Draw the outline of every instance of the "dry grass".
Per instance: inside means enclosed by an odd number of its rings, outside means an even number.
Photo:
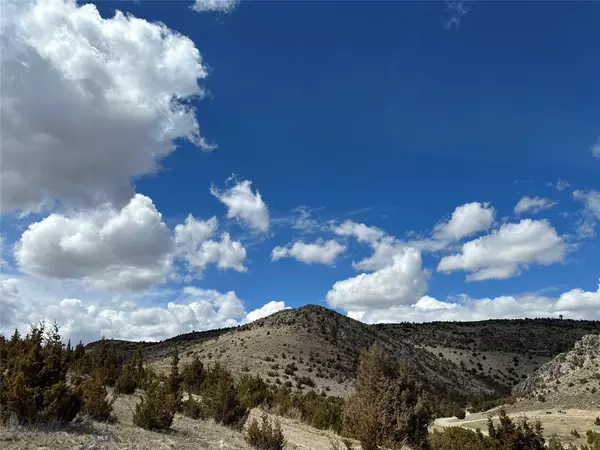
[[[210,421],[194,420],[179,414],[175,416],[172,430],[166,433],[151,432],[134,426],[132,420],[132,414],[136,404],[140,398],[139,394],[119,396],[114,405],[115,423],[103,423],[92,421],[76,422],[67,427],[58,429],[46,428],[8,427],[0,428],[0,447],[4,450],[156,450],[166,449],[189,450],[242,449],[247,450],[251,449],[245,441],[242,432],[238,432]],[[330,439],[337,439],[333,433],[312,428],[293,419],[270,416],[270,420],[279,419],[287,442],[286,449],[323,450],[330,450]],[[250,415],[250,419],[260,417],[261,411],[253,410]]]
[[[594,419],[598,414],[599,410],[588,410],[570,409],[566,410],[552,409],[548,409],[526,410],[522,409],[517,405],[506,407],[509,417],[514,419],[525,416],[532,421],[540,420],[544,428],[543,432],[544,436],[547,440],[551,437],[556,437],[564,444],[572,443],[578,445],[585,443],[585,432],[589,429],[594,429]],[[490,415],[497,420],[496,412],[490,411],[488,412],[471,414],[471,415],[462,420],[454,418],[444,418],[436,419],[432,428],[440,430],[446,427],[453,426],[458,426],[473,430],[479,428],[485,434],[487,434],[487,420]],[[582,437],[575,439],[570,432],[574,429],[578,430]]]

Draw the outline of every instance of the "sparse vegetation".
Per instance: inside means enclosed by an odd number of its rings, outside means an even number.
[[[79,387],[82,394],[83,404],[82,412],[89,417],[95,420],[102,421],[107,421],[110,417],[115,397],[110,402],[107,398],[107,391],[104,385],[104,381],[101,377],[100,372],[96,372],[93,376],[82,382]]]
[[[272,424],[267,415],[263,414],[261,417],[260,423],[255,417],[248,425],[245,435],[246,442],[253,447],[260,450],[283,450],[285,446],[285,439],[282,431],[280,422],[276,421]]]

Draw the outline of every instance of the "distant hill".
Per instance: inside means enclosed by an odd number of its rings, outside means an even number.
[[[461,396],[482,396],[509,392],[510,388],[557,354],[572,347],[578,339],[591,332],[600,333],[600,322],[550,319],[500,320],[476,322],[442,322],[419,324],[412,323],[367,325],[321,306],[308,305],[299,308],[281,311],[270,316],[239,327],[184,334],[156,343],[109,340],[109,345],[114,346],[123,357],[129,357],[141,346],[148,360],[160,370],[167,370],[169,351],[174,344],[178,344],[183,363],[197,354],[206,364],[222,363],[238,376],[245,373],[258,374],[270,383],[291,385],[296,389],[314,389],[334,395],[345,396],[351,391],[361,350],[378,343],[391,355],[406,362],[435,390]]]
[[[587,335],[575,343],[574,347],[567,352],[558,355],[531,374],[523,381],[516,386],[513,391],[515,395],[529,397],[542,403],[548,403],[555,407],[574,408],[600,409],[600,335]]]
[[[558,354],[572,349],[576,342],[587,334],[600,333],[600,321],[540,318],[535,319],[491,320],[472,322],[446,322],[385,324],[373,325],[382,331],[402,340],[423,348],[441,357],[448,359],[475,376],[484,377],[505,391],[517,384],[542,365]]]

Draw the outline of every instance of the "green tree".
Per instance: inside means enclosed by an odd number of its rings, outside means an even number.
[[[406,444],[418,449],[428,449],[428,428],[434,418],[428,397],[421,384],[417,381],[409,367],[387,357],[382,348],[377,345],[362,353],[360,357],[355,391],[345,404],[344,417],[344,428],[358,439],[365,450],[377,449],[381,446],[392,448],[399,448]]]

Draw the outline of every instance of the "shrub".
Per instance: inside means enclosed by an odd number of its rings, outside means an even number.
[[[576,438],[579,438],[580,436],[579,432],[575,429],[571,430],[570,434]]]
[[[246,442],[253,447],[262,450],[283,450],[285,445],[285,441],[281,427],[280,422],[276,421],[274,425],[271,424],[266,414],[263,413],[260,424],[255,417],[248,425],[245,436]]]
[[[516,423],[509,418],[504,409],[501,409],[499,413],[500,423],[495,427],[491,419],[488,419],[488,433],[496,448],[539,450],[545,450],[545,440],[542,434],[542,428],[541,424],[538,420],[532,424],[526,418],[522,418]]]
[[[192,361],[188,363],[183,365],[181,372],[183,387],[189,392],[198,394],[201,390],[204,380],[205,373],[203,364],[199,358],[195,356]]]
[[[408,367],[386,357],[381,347],[375,346],[360,355],[355,393],[347,400],[344,412],[344,428],[360,441],[364,450],[376,449],[380,446],[394,447],[406,443],[417,448],[427,446],[428,427],[434,418],[426,395],[422,387],[416,380]]]
[[[203,397],[205,401],[208,414],[211,417],[218,423],[235,428],[242,428],[248,413],[248,409],[241,405],[237,397],[235,384],[232,375],[225,369],[220,366],[217,370],[221,373],[221,377],[210,382],[212,388],[203,390]]]
[[[191,397],[181,403],[181,410],[182,414],[193,419],[206,419],[207,417],[206,412],[201,403],[196,400],[192,397]]]
[[[80,386],[83,400],[83,405],[82,412],[89,417],[95,420],[102,421],[107,421],[110,417],[112,411],[112,407],[116,398],[115,397],[110,401],[107,400],[107,392],[104,385],[104,381],[101,377],[100,372],[96,372],[93,376],[82,382]]]
[[[600,433],[594,432],[593,430],[589,430],[586,432],[587,442],[590,444],[599,443],[600,445]]]
[[[596,426],[600,426],[600,416],[598,416],[597,418],[596,416],[594,423]]]
[[[130,395],[134,393],[136,388],[136,378],[134,373],[135,369],[130,365],[126,364],[121,371],[121,372],[115,383],[114,391],[118,394],[123,394]]]
[[[67,365],[57,324],[47,331],[44,322],[32,327],[30,332],[23,339],[17,331],[10,340],[2,345],[5,358],[0,377],[0,418],[4,423],[14,416],[18,422],[23,424],[40,423],[63,423],[70,422],[80,410],[82,403],[80,393],[75,391],[66,381]]]
[[[242,406],[246,408],[254,408],[266,402],[270,396],[268,385],[258,376],[243,375],[240,379],[237,385],[237,396]]]
[[[169,429],[172,424],[175,413],[179,405],[179,398],[174,398],[170,385],[161,382],[155,379],[148,385],[146,393],[141,400],[136,406],[133,416],[133,421],[135,425],[148,430],[154,430],[159,431]]]
[[[477,432],[458,427],[448,427],[441,432],[436,430],[430,435],[430,440],[431,450],[480,450],[489,448],[489,440],[487,440],[479,430]]]

